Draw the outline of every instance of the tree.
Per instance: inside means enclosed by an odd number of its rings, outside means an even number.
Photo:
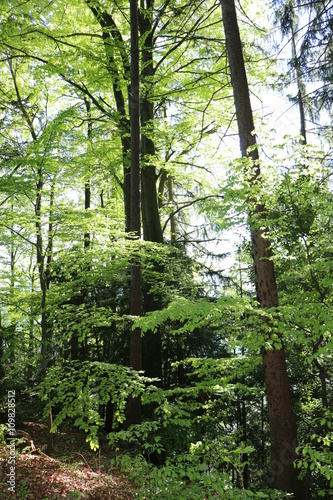
[[[310,131],[317,133],[326,127],[319,123],[323,111],[329,112],[332,100],[329,69],[332,57],[330,46],[332,38],[332,25],[333,12],[331,2],[326,0],[313,0],[305,3],[298,0],[288,1],[281,1],[277,2],[278,7],[275,11],[275,18],[280,25],[282,38],[288,37],[291,45],[291,56],[289,60],[289,70],[282,78],[283,91],[287,85],[296,83],[297,93],[291,100],[297,103],[300,115],[300,134],[306,143],[306,130],[310,123],[316,126]],[[308,115],[308,126],[306,127],[306,115]]]
[[[130,103],[131,125],[131,228],[131,232],[138,241],[141,233],[140,200],[140,91],[140,67],[139,44],[138,9],[137,0],[131,0],[130,5],[131,33],[131,98]],[[131,272],[130,308],[132,316],[141,316],[141,266],[138,257],[132,257]],[[142,370],[142,348],[141,331],[139,327],[136,327],[131,334],[130,351],[130,364],[132,368],[138,371]],[[130,423],[139,423],[141,418],[141,403],[140,398],[130,399],[128,419]]]
[[[299,110],[300,120],[300,134],[302,138],[302,142],[307,143],[306,133],[305,102],[304,104],[305,96],[305,86],[303,80],[298,53],[297,52],[297,40],[296,36],[297,26],[295,22],[295,8],[292,3],[282,5],[283,12],[282,10],[280,22],[282,34],[284,35],[289,34],[290,36],[292,57],[291,64],[295,72],[295,77],[297,89],[297,96],[296,98]]]
[[[27,409],[41,419],[43,409],[53,409],[54,429],[67,419],[86,432],[87,441],[96,449],[100,431],[105,430],[111,443],[119,439],[136,443],[132,455],[121,455],[142,478],[144,496],[169,496],[177,498],[236,497],[275,498],[285,496],[266,487],[270,443],[272,448],[270,484],[290,490],[298,486],[293,460],[310,483],[314,495],[332,496],[333,465],[330,451],[332,408],[332,318],[332,205],[330,141],[321,136],[324,152],[311,148],[309,127],[306,144],[288,139],[274,148],[272,139],[265,144],[266,124],[259,147],[253,134],[254,122],[247,91],[254,85],[259,96],[263,85],[277,86],[276,62],[272,48],[261,44],[259,15],[257,2],[239,3],[242,54],[233,3],[226,1],[227,39],[231,74],[241,141],[242,159],[234,160],[233,123],[235,114],[225,40],[221,26],[221,2],[214,0],[142,0],[138,2],[98,0],[57,0],[57,10],[49,0],[18,2],[4,0],[1,4],[0,167],[0,355],[2,359],[0,402],[5,404],[7,386],[14,383],[19,397],[18,414],[27,421]],[[310,1],[311,12],[299,1],[278,3],[292,8],[294,41],[307,123],[312,119],[304,85],[314,76],[326,79],[304,45],[303,14],[307,13],[315,32],[315,57],[323,48],[329,59],[329,2]],[[239,233],[244,240],[232,271],[223,257],[236,255],[230,244]],[[139,373],[141,368],[162,380],[158,387]],[[288,364],[295,418],[292,412],[285,358]],[[296,82],[295,61],[290,61],[290,78]],[[134,18],[131,38],[130,5]],[[296,421],[299,441],[296,455]],[[143,173],[140,180],[140,147]],[[247,222],[251,231],[243,233]]]
[[[271,468],[272,486],[285,491],[293,492],[298,499],[305,499],[307,494],[298,478],[298,474],[293,464],[296,458],[297,432],[287,371],[284,348],[281,342],[278,346],[273,344],[271,349],[262,348],[269,416],[271,441]],[[231,79],[233,89],[240,143],[241,154],[245,161],[250,188],[261,188],[259,156],[254,133],[254,125],[252,111],[239,31],[234,0],[221,0],[223,23],[225,33]],[[268,229],[265,225],[265,206],[260,203],[260,193],[257,199],[251,199],[250,226],[257,298],[260,307],[266,309],[278,307],[278,295],[272,253],[270,246]]]

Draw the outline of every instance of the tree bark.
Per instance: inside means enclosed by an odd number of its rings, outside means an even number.
[[[293,20],[292,19],[293,16],[291,14],[291,22],[290,26],[291,32],[292,54],[294,61],[295,71],[296,75],[297,89],[297,98],[300,116],[300,134],[302,138],[301,142],[305,145],[307,141],[306,136],[306,128],[305,111],[303,97],[303,86],[301,70],[299,60],[297,56],[296,40],[294,39],[296,38]],[[289,7],[292,9],[293,11],[293,7]]]
[[[141,0],[140,7],[139,26],[140,34],[144,42],[141,52],[142,62],[141,79],[143,86],[140,102],[142,135],[141,134],[142,160],[142,176],[141,180],[142,196],[142,216],[144,240],[159,243],[163,243],[163,237],[159,213],[156,180],[157,182],[156,168],[154,164],[156,153],[154,139],[154,106],[151,96],[154,74],[153,52],[154,48],[153,25],[153,16],[154,0]],[[143,368],[147,376],[154,378],[162,378],[161,333],[148,331],[144,334],[143,345]],[[161,308],[161,301],[151,290],[151,284],[146,282],[143,289],[144,301],[144,312],[150,312]],[[154,262],[155,272],[162,272],[161,266]]]
[[[130,107],[131,117],[131,224],[130,229],[137,239],[140,239],[141,231],[140,202],[140,92],[140,75],[138,29],[138,7],[137,0],[130,0],[131,43],[131,103]],[[132,256],[131,270],[130,305],[131,315],[136,316],[141,316],[141,268],[139,259]],[[141,332],[140,328],[136,328],[131,332],[130,345],[130,364],[133,369],[138,371],[142,369],[142,345]],[[130,398],[128,408],[128,424],[139,423],[141,419],[141,400],[138,396],[137,398]]]
[[[78,331],[74,330],[70,339],[71,357],[72,360],[79,360],[84,361],[87,357],[87,346],[86,337],[79,344]],[[91,189],[90,166],[86,165],[85,169],[84,192],[84,207],[85,211],[89,210],[91,206]],[[91,148],[91,144],[93,128],[91,113],[91,104],[88,98],[84,97],[87,115],[87,152],[89,152]],[[91,244],[91,235],[89,230],[85,230],[83,240],[83,246],[85,251],[89,251]],[[84,291],[79,295],[70,301],[78,307],[84,304],[87,293]],[[89,273],[90,269],[90,265],[86,267],[85,272]]]
[[[93,126],[91,114],[91,104],[89,99],[86,97],[84,98],[87,114],[87,134],[88,146],[87,148],[90,153],[92,146],[92,138]],[[85,202],[85,211],[89,210],[91,206],[91,184],[90,169],[90,165],[88,164],[85,169],[86,170],[85,181],[85,194],[84,198]],[[84,247],[87,251],[90,247],[91,243],[91,237],[89,229],[84,235]]]
[[[142,48],[142,66],[141,77],[144,85],[141,97],[141,115],[142,137],[142,198],[143,232],[145,241],[163,242],[162,232],[159,214],[156,185],[156,168],[153,162],[156,155],[155,146],[153,138],[154,116],[154,105],[151,98],[151,92],[153,85],[154,70],[153,57],[154,42],[153,37],[153,14],[154,0],[141,0],[141,13],[139,21],[140,34],[144,41],[144,45]]]
[[[287,372],[284,348],[274,348],[270,350],[262,350],[268,406],[271,444],[271,463],[270,482],[272,487],[295,493],[294,499],[305,500],[308,494],[302,482],[298,480],[298,471],[293,467],[293,463],[296,458],[297,436],[297,430],[293,411],[291,393]],[[250,185],[260,185],[260,171],[259,158],[254,132],[254,125],[248,85],[238,25],[234,0],[220,0],[224,27],[231,79],[233,89],[242,158],[243,157],[252,159],[252,165],[249,169]],[[256,290],[258,303],[261,308],[278,307],[278,295],[273,262],[270,258],[272,254],[268,238],[268,228],[265,228],[265,205],[256,202],[253,212],[249,214]],[[253,214],[260,220],[260,229],[253,223]]]
[[[131,140],[129,136],[130,128],[130,124],[126,110],[125,99],[120,76],[117,69],[117,64],[114,57],[114,49],[112,42],[116,45],[121,55],[125,77],[129,81],[131,67],[125,49],[125,45],[120,32],[112,16],[105,11],[97,3],[90,0],[86,0],[87,4],[102,28],[102,34],[105,50],[107,68],[112,80],[112,85],[117,111],[119,115],[119,124],[122,151],[123,171],[123,181],[122,185],[124,196],[125,228],[126,233],[130,230],[131,204]],[[131,99],[130,92],[130,84],[127,89],[129,108]]]
[[[152,24],[153,6],[153,0],[141,0],[140,9],[138,16],[138,28],[145,40],[141,53],[142,59],[142,69],[141,76],[146,88],[141,98],[141,125],[144,130],[141,139],[143,166],[141,174],[141,206],[144,240],[162,243],[163,239],[158,207],[156,185],[156,167],[150,163],[155,154],[155,147],[151,131],[146,130],[153,128],[154,108],[150,98],[150,90],[154,73],[153,60],[153,28]],[[103,30],[102,35],[104,43],[107,64],[107,68],[111,77],[116,106],[119,117],[119,123],[122,151],[124,179],[123,183],[125,214],[125,228],[127,233],[132,226],[131,215],[137,211],[132,208],[131,180],[132,170],[130,159],[133,153],[129,136],[129,121],[126,111],[124,94],[122,88],[122,83],[114,57],[115,46],[121,57],[125,78],[129,82],[129,73],[133,71],[129,64],[129,59],[126,53],[125,44],[120,32],[112,16],[108,13],[96,2],[85,0]],[[144,363],[143,367],[149,377],[161,377],[161,338],[160,333],[153,334],[149,332],[145,335],[144,348]],[[151,287],[147,285],[144,291],[145,312],[160,309],[160,302],[149,296]],[[132,115],[133,96],[131,89],[127,87],[129,110],[129,114]]]
[[[43,250],[42,215],[42,193],[44,185],[43,167],[40,163],[37,167],[36,195],[35,206],[35,221],[36,243],[36,256],[41,292],[41,355],[42,359],[41,364],[41,369],[43,377],[45,377],[49,366],[51,362],[52,348],[51,350],[52,330],[49,320],[49,315],[46,306],[47,291],[50,283],[47,273],[47,266],[51,258],[53,236],[50,232],[50,223],[52,228],[53,192],[53,188],[51,188],[50,203],[50,212],[48,242],[47,249],[50,247],[48,258]],[[38,139],[33,123],[33,119],[29,114],[22,99],[16,76],[16,70],[13,66],[12,60],[10,58],[8,61],[19,108],[28,128],[33,142],[36,144]],[[47,424],[48,428],[47,443],[47,451],[50,453],[53,449],[53,440],[50,432],[52,425],[52,414],[50,409]]]

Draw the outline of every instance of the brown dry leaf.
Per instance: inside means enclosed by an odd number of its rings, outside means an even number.
[[[31,454],[26,453],[18,454],[16,458],[16,495],[8,491],[8,477],[9,469],[8,460],[9,450],[6,446],[0,448],[0,498],[23,498],[27,500],[52,500],[66,498],[70,499],[123,500],[131,500],[135,498],[134,488],[126,476],[117,469],[110,470],[110,463],[112,455],[112,450],[108,449],[98,457],[98,466],[96,462],[96,457],[90,451],[81,435],[75,431],[56,433],[54,441],[61,448],[62,456],[73,457],[76,462],[69,464],[55,456],[49,457],[42,451],[45,442],[46,428],[40,424],[25,421],[24,430],[30,434],[37,449]]]

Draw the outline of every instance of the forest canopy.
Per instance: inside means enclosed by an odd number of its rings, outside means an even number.
[[[52,453],[54,430],[68,422],[83,431],[92,449],[97,451],[101,435],[106,433],[111,447],[128,446],[121,463],[134,474],[140,498],[293,498],[301,500],[333,497],[332,301],[333,276],[332,131],[333,5],[331,0],[240,1],[228,0],[38,0],[2,0],[0,10],[0,436],[7,432],[8,391],[16,391],[17,419],[46,422],[48,426],[48,453]]]

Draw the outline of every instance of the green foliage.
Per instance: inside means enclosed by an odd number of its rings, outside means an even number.
[[[20,481],[19,486],[20,487],[16,489],[16,497],[20,500],[25,500],[27,496],[31,493],[31,491],[26,482],[26,481],[22,480],[24,481]]]
[[[86,440],[94,451],[98,448],[98,430],[104,425],[99,412],[101,405],[111,402],[114,406],[114,416],[115,422],[123,423],[126,417],[125,413],[127,401],[130,396],[136,398],[145,392],[148,379],[137,372],[126,367],[97,362],[69,362],[64,365],[52,367],[46,377],[40,385],[40,397],[46,402],[45,411],[46,415],[55,405],[57,411],[53,423],[53,431],[67,419],[73,420],[76,426],[87,434]]]
[[[327,409],[324,413],[322,417],[313,419],[313,424],[316,430],[310,437],[309,441],[302,444],[299,448],[300,459],[297,462],[297,467],[302,470],[304,475],[310,471],[313,483],[316,487],[319,497],[326,498],[333,495],[333,462],[332,455],[333,437],[332,426],[333,418],[332,411]]]
[[[320,135],[321,147],[300,144],[299,138],[265,139],[267,125],[260,130],[261,183],[250,182],[251,158],[234,159],[234,105],[229,81],[219,2],[156,1],[149,12],[142,1],[140,51],[149,51],[151,33],[153,69],[147,76],[148,63],[142,60],[142,96],[148,98],[154,112],[141,131],[153,144],[154,153],[143,157],[144,168],[153,173],[150,192],[142,194],[142,200],[157,196],[164,243],[136,241],[124,229],[125,181],[129,179],[128,115],[130,36],[127,2],[90,2],[92,8],[105,7],[95,16],[87,1],[57,0],[57,9],[47,0],[36,2],[1,2],[0,119],[0,387],[1,407],[5,407],[8,390],[16,389],[18,419],[39,418],[53,409],[53,430],[68,421],[83,430],[92,449],[97,449],[108,403],[113,407],[113,432],[108,437],[111,445],[132,448],[120,461],[135,477],[142,498],[281,498],[285,494],[261,489],[269,458],[269,434],[261,350],[285,348],[299,431],[300,457],[297,466],[305,474],[310,470],[313,495],[332,497],[332,314],[332,167],[330,126]],[[331,105],[329,50],[319,58],[321,47],[328,48],[330,15],[326,1],[302,5],[297,1],[278,4],[299,9],[298,23],[306,10],[310,23],[302,35],[302,69],[312,69],[303,78],[321,77],[311,99],[305,99],[306,111],[315,117]],[[268,37],[267,9],[274,9],[274,3],[244,1],[238,14],[250,86],[258,96],[264,86],[278,86],[275,56],[265,42]],[[258,201],[264,204],[279,292],[279,307],[264,311],[257,308],[247,226],[249,214]],[[161,381],[152,381],[128,368],[131,325],[160,337],[163,368]],[[130,263],[134,255],[141,262],[145,309],[150,299],[160,308],[135,319],[129,316]],[[124,430],[128,398],[141,396],[143,422]],[[243,241],[231,270],[222,258],[235,255],[233,245],[239,233]],[[41,369],[45,348],[51,353],[45,371]],[[251,223],[260,229],[261,221],[254,215]],[[4,440],[5,427],[0,424],[0,443]]]
[[[242,364],[237,356],[232,359],[187,359],[183,361],[188,376],[186,388],[176,387],[167,391],[156,390],[142,397],[143,406],[150,408],[153,403],[153,419],[109,435],[109,441],[113,446],[127,443],[132,453],[117,458],[119,463],[129,472],[140,487],[141,498],[159,497],[170,498],[177,494],[177,498],[195,498],[212,497],[216,494],[227,495],[226,498],[239,498],[247,494],[244,489],[243,479],[245,467],[254,467],[256,451],[251,441],[256,444],[254,435],[248,436],[248,441],[244,441],[244,428],[239,419],[240,408],[245,404],[254,408],[256,403],[260,407],[258,390],[255,386],[256,382],[251,377],[257,363],[247,363],[248,359],[244,357]],[[255,426],[256,413],[246,416]],[[240,488],[236,488],[232,480],[233,474]],[[260,491],[258,497],[265,494]]]
[[[230,481],[229,475],[210,467],[204,460],[203,456],[197,452],[181,454],[172,459],[168,459],[161,469],[147,462],[141,454],[131,458],[130,454],[121,459],[121,464],[124,471],[129,472],[132,479],[138,487],[137,493],[139,498],[146,499],[154,498],[165,499],[177,498],[185,500],[189,498],[199,499],[220,497],[232,500],[243,499],[281,499],[281,492],[273,490],[252,490],[234,487]],[[238,452],[244,453],[244,449]],[[247,452],[252,451],[248,448]],[[237,458],[234,463],[237,464]]]
[[[2,446],[6,444],[6,443],[5,435],[7,431],[7,425],[5,424],[0,424],[0,445]]]
[[[67,499],[78,500],[83,497],[83,493],[77,490],[72,490],[68,492],[66,497]]]

